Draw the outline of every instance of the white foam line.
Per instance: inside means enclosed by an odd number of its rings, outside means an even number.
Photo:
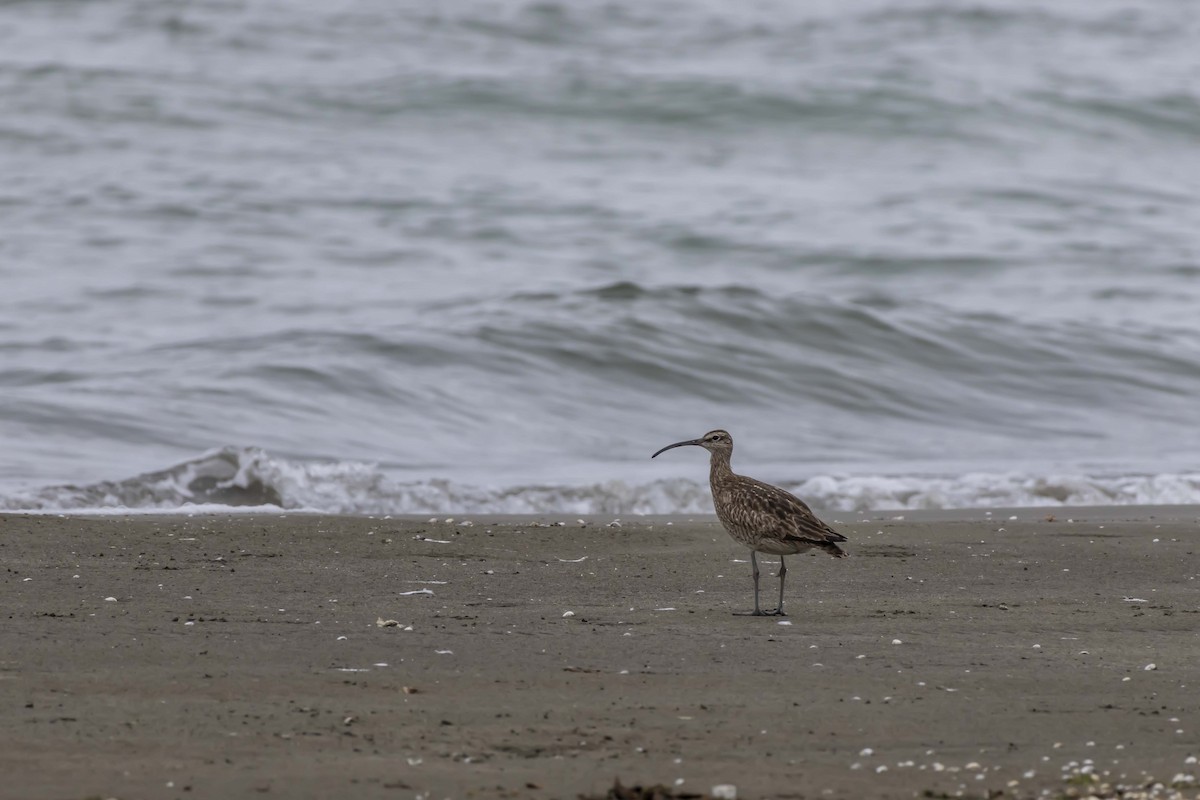
[[[422,589],[403,592],[399,593],[400,596],[409,596],[413,595],[426,594],[432,595],[435,593],[431,590],[426,588],[427,589]]]
[[[284,508],[273,505],[243,506],[234,506],[209,503],[168,507],[99,507],[62,509],[48,508],[26,509],[22,508],[0,509],[0,513],[49,516],[180,516],[203,515],[239,516],[248,515],[328,515],[329,511],[316,508]]]
[[[0,487],[0,511],[44,515],[148,515],[419,514],[439,519],[447,513],[569,514],[688,514],[712,512],[708,482],[679,479],[661,479],[639,484],[612,483],[488,486],[432,480],[395,480],[373,463],[346,461],[330,463],[287,459],[257,448],[232,446],[209,451],[160,471],[83,486],[53,486],[31,489]],[[834,511],[977,508],[1200,504],[1200,472],[1103,474],[1010,471],[958,473],[948,476],[910,475],[816,475],[803,481],[783,480],[780,485],[814,505]],[[272,499],[283,505],[221,505],[210,501],[216,494],[196,480],[201,477],[216,481],[220,490],[232,490],[248,503]],[[151,496],[153,507],[143,507]]]

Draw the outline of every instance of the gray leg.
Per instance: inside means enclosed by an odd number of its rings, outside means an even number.
[[[754,612],[733,612],[737,615],[747,615],[760,616],[768,614],[760,610],[759,601],[759,582],[760,574],[756,558],[756,553],[752,549],[751,554],[751,560],[753,572],[754,586]]]
[[[760,609],[759,598],[760,572],[757,563],[755,551],[751,551],[751,557],[754,585],[754,608],[753,615],[759,615],[762,613]]]
[[[779,579],[779,601],[778,606],[774,614],[780,616],[787,616],[783,610],[784,598],[784,583],[787,570],[783,555],[780,555],[780,567],[778,575]]]

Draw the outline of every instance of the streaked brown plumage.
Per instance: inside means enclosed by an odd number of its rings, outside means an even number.
[[[784,581],[787,572],[784,555],[804,553],[816,547],[839,559],[847,555],[837,544],[847,540],[815,516],[809,507],[797,497],[777,487],[734,473],[730,463],[734,442],[728,432],[718,429],[709,432],[699,439],[678,442],[658,450],[652,458],[671,448],[689,445],[701,446],[710,452],[710,483],[716,514],[731,537],[750,549],[755,589],[753,615],[783,615]],[[780,579],[779,605],[774,611],[762,612],[759,606],[759,572],[756,557],[757,552],[780,556]]]

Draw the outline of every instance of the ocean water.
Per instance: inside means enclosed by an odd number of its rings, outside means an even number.
[[[705,453],[685,448],[648,460],[658,447],[723,426],[736,437],[735,469],[794,488],[816,505],[833,509],[1200,502],[1200,48],[1200,6],[1187,2],[940,0],[537,2],[514,0],[292,3],[266,0],[2,2],[0,7],[0,508],[179,507],[189,503],[262,504],[362,513],[707,511]]]

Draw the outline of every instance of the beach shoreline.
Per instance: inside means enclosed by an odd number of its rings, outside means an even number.
[[[612,517],[463,515],[395,519],[307,514],[0,515],[4,623],[0,675],[3,703],[0,797],[573,797],[605,791],[616,780],[706,793],[713,784],[736,784],[741,798],[977,796],[1000,790],[1024,796],[1062,787],[1063,776],[1088,765],[1131,784],[1200,771],[1193,759],[1200,754],[1200,506],[1118,507],[828,513],[825,517],[848,536],[849,560],[810,556],[789,559],[787,619],[734,617],[752,603],[748,557],[709,516]],[[776,559],[762,559],[765,606],[774,600]]]

